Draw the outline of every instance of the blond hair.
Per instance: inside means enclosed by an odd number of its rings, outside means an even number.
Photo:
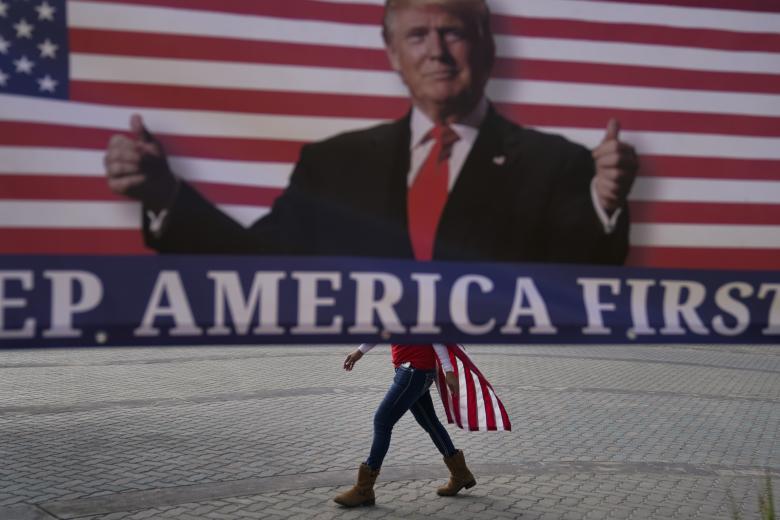
[[[465,17],[470,20],[476,19],[476,27],[480,38],[492,40],[492,34],[490,26],[490,13],[485,0],[386,0],[385,5],[383,23],[383,37],[386,43],[390,42],[393,14],[396,10],[404,8],[429,6],[430,5],[441,6]]]

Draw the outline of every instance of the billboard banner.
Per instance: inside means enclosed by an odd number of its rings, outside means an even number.
[[[780,338],[780,273],[677,270],[556,265],[394,261],[361,259],[281,257],[137,257],[17,256],[0,261],[0,347],[115,345],[327,343],[391,342],[398,343],[457,342],[470,343],[777,343]]]
[[[777,330],[776,282],[780,266],[780,7],[775,0],[492,0],[396,2],[381,0],[47,0],[0,2],[0,254],[2,261],[3,344],[148,344],[158,342],[333,342],[388,337],[413,341],[445,336],[452,341],[537,342],[771,341]],[[309,291],[314,300],[297,304]]]

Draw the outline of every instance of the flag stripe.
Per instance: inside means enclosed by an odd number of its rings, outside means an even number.
[[[497,428],[495,409],[496,405],[494,400],[490,393],[490,384],[481,384],[480,389],[482,397],[482,408],[484,411],[485,421],[485,425],[488,430],[496,430]]]
[[[485,403],[482,385],[481,385],[477,376],[473,372],[469,375],[475,390],[475,396],[479,396],[479,398],[475,398],[475,400],[476,431],[484,430],[488,430],[489,426],[487,422],[487,417],[485,411]]]
[[[382,10],[376,6],[362,5],[355,3],[347,9],[338,4],[306,0],[295,0],[256,2],[249,2],[243,0],[95,0],[89,0],[94,3],[142,5],[155,6],[250,15],[257,15],[296,19],[304,19],[348,23],[376,25],[381,21]]]
[[[648,175],[652,176],[721,179],[776,180],[780,180],[780,163],[771,160],[718,158],[710,157],[681,157],[653,154],[641,154],[640,159],[641,163],[640,175]]]
[[[464,369],[462,365],[458,367],[463,370],[463,380],[465,381],[466,395],[466,407],[468,420],[467,421],[469,431],[478,431],[480,426],[478,421],[477,412],[477,394],[473,379],[473,373]]]
[[[97,229],[140,229],[140,206],[137,202],[117,201],[97,201],[4,200],[0,200],[0,228],[42,228],[47,227],[59,229],[64,228]],[[217,207],[241,224],[248,225],[265,215],[269,210],[263,207],[242,205],[222,204]]]
[[[473,403],[473,387],[471,392],[468,391],[467,374],[462,361],[459,357],[456,357],[457,370],[457,374],[459,381],[459,388],[465,389],[465,393],[462,389],[457,400],[456,414],[458,418],[458,426],[462,428],[473,430],[472,425],[472,419],[470,413],[470,408]]]
[[[509,422],[504,408],[496,396],[492,387],[488,386],[487,390],[490,396],[493,408],[492,409],[495,419],[494,423],[497,430],[510,430],[511,426]]]
[[[524,125],[535,127],[567,127],[600,128],[612,117],[619,119],[624,128],[630,128],[632,132],[643,131],[729,135],[727,134],[774,137],[780,136],[780,127],[777,123],[777,118],[771,117],[732,115],[705,113],[692,113],[638,110],[597,107],[563,107],[555,105],[533,104],[517,104],[499,103],[498,107],[502,113]]]
[[[320,140],[341,132],[357,129],[385,122],[377,119],[264,115],[209,111],[160,109],[143,110],[145,121],[156,130],[155,134],[173,134],[197,137],[224,137],[307,141]],[[127,131],[127,124],[132,114],[139,112],[138,107],[126,106],[104,106],[85,103],[38,99],[0,94],[0,104],[4,109],[0,114],[0,121],[14,121],[106,128],[118,131]]]
[[[378,97],[366,95],[302,92],[226,88],[200,88],[183,86],[151,85],[138,85],[97,81],[74,81],[72,94],[73,98],[79,101],[112,105],[121,104],[142,107],[164,107],[180,109],[226,111],[288,115],[303,115],[345,117],[367,117],[379,119],[393,119],[403,116],[411,107],[408,99],[401,97]],[[767,135],[780,135],[779,131]]]
[[[0,227],[0,254],[49,254],[82,255],[86,254],[111,255],[125,254],[130,255],[147,255],[153,253],[144,246],[141,234],[137,229],[73,229],[33,228],[14,228]]]
[[[383,47],[382,39],[376,25],[322,21],[314,19],[289,19],[267,16],[149,6],[116,2],[102,3],[72,0],[68,4],[69,28],[129,31],[148,33],[196,35],[213,37],[234,38],[250,41],[255,40],[307,43],[318,45],[344,45],[379,49]]]
[[[636,179],[635,184],[629,199],[633,201],[665,201],[674,202],[678,201],[701,202],[775,204],[780,200],[780,182],[764,181],[710,180],[691,178],[671,178],[643,176]]]
[[[771,270],[776,271],[780,266],[780,249],[747,249],[737,248],[691,247],[663,247],[659,246],[643,247],[632,245],[626,265],[639,267],[644,266],[661,268],[692,269],[732,269],[755,270]]]
[[[776,204],[733,204],[686,202],[654,202],[632,201],[630,205],[631,221],[639,223],[693,223],[726,224],[761,224],[768,225],[780,222],[780,201]]]
[[[75,176],[23,175],[3,174],[4,184],[0,199],[12,200],[18,199],[61,200],[126,201],[123,197],[114,194],[107,189],[107,183],[104,178]],[[207,182],[195,182],[191,184],[207,198],[219,204],[232,204],[263,207],[270,207],[274,201],[282,192],[282,188],[275,188],[222,184]]]
[[[582,63],[536,59],[524,59],[514,60],[505,58],[496,60],[494,77],[532,80],[634,86],[654,87],[676,89],[768,93],[776,94],[780,89],[780,75],[740,72],[696,71],[668,68],[663,66],[645,67],[638,65],[617,65],[609,63]]]
[[[163,143],[168,154],[176,156],[187,156],[191,158],[227,159],[236,161],[279,162],[290,164],[296,161],[303,143],[296,141],[243,138],[224,138],[193,136],[185,136],[161,133],[154,134]],[[51,148],[91,149],[103,152],[113,134],[124,133],[118,130],[37,123],[0,121],[0,145],[29,146],[37,146]]]
[[[495,32],[520,36],[552,37],[566,39],[576,39],[659,44],[673,46],[688,46],[715,49],[726,49],[730,50],[780,52],[780,35],[772,33],[747,33],[729,30],[669,27],[646,24],[640,22],[619,24],[588,21],[535,18],[519,16],[512,17],[504,16],[494,16],[493,28]]]
[[[739,11],[763,11],[773,13],[780,13],[780,5],[774,0],[632,0],[632,2],[653,5],[661,4],[665,5],[695,7],[704,7],[720,9],[731,9]],[[625,0],[600,0],[608,2],[625,2]]]
[[[47,175],[105,177],[102,164],[104,152],[91,150],[35,147],[8,147],[0,146],[0,172],[15,175]],[[169,156],[168,160],[171,168],[186,180],[271,188],[282,188],[287,185],[291,168],[291,164],[217,160]]]
[[[462,414],[461,409],[462,405],[460,395],[448,391],[446,384],[444,387],[449,396],[448,402],[452,408],[452,413],[455,423],[461,428],[463,428]],[[465,388],[462,378],[462,364],[451,349],[450,350],[451,363],[455,371],[455,374],[459,381],[459,388]]]
[[[462,427],[457,416],[456,396],[449,392],[446,382],[446,377],[440,367],[438,369],[438,373],[440,377],[440,388],[443,398],[443,402],[446,412],[448,423],[455,423]],[[454,357],[450,352],[450,361],[454,369],[457,369],[457,365]]]
[[[762,249],[780,249],[780,226],[736,225],[710,224],[706,225],[688,224],[657,224],[636,223],[631,226],[630,237],[631,246],[693,247],[745,248]]]

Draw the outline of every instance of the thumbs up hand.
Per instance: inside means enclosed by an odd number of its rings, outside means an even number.
[[[596,169],[594,184],[600,206],[610,214],[625,204],[628,194],[635,179],[639,165],[637,154],[632,146],[619,140],[620,124],[618,120],[613,118],[608,122],[604,139],[592,152]]]
[[[104,164],[109,188],[115,193],[141,201],[151,209],[156,210],[162,209],[171,204],[176,194],[178,181],[169,168],[163,147],[145,127],[141,116],[134,114],[130,120],[130,136],[119,134],[113,135],[109,141],[104,160]]]

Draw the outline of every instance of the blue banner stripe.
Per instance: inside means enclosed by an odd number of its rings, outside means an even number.
[[[780,343],[780,271],[696,271],[572,265],[482,264],[319,257],[189,257],[183,256],[137,257],[7,256],[0,259],[0,346],[9,347],[120,345],[398,342],[525,343]]]

